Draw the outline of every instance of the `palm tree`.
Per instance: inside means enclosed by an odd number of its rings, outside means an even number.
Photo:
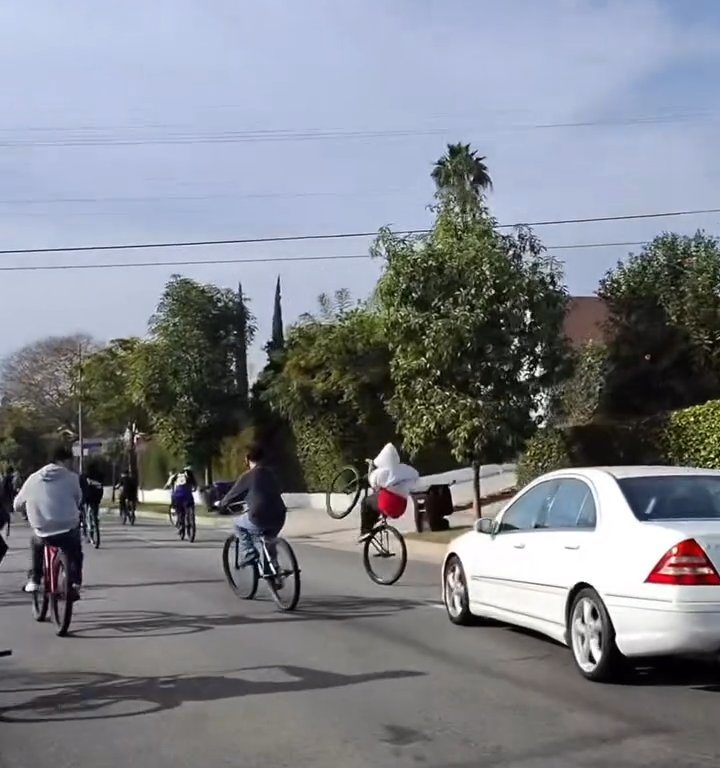
[[[453,196],[461,207],[474,206],[481,200],[485,191],[492,189],[492,181],[486,165],[484,156],[478,156],[476,151],[472,150],[470,144],[448,144],[446,153],[436,162],[431,175],[436,185],[438,196],[448,193]]]

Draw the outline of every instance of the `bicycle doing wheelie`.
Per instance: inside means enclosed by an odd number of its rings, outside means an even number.
[[[362,556],[364,569],[371,580],[378,584],[388,586],[398,582],[407,567],[407,547],[403,536],[396,528],[388,523],[388,516],[381,514],[378,521],[369,533],[364,539]],[[340,469],[333,478],[330,488],[326,495],[326,512],[334,519],[342,519],[351,513],[361,499],[361,506],[370,493],[369,475],[372,469],[373,461],[366,459],[367,471],[362,477],[356,468],[349,465]]]
[[[222,557],[224,572],[229,585],[235,594],[242,599],[254,599],[261,578],[266,581],[274,601],[282,611],[293,611],[299,601],[301,585],[299,564],[292,548],[285,538],[260,535],[253,536],[253,542],[258,556],[255,561],[244,564],[245,554],[244,543],[236,531],[225,540]]]
[[[72,617],[74,600],[73,587],[69,580],[70,564],[67,554],[56,547],[45,543],[43,553],[43,571],[40,589],[32,593],[32,605],[33,615],[37,622],[45,621],[49,608],[56,628],[56,635],[65,636],[69,628]]]

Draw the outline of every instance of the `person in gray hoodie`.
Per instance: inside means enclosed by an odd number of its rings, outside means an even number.
[[[80,508],[83,499],[78,475],[71,471],[72,453],[65,447],[55,449],[50,463],[28,477],[13,502],[14,511],[19,512],[25,509],[33,534],[31,541],[32,564],[29,574],[29,580],[25,588],[26,593],[38,591],[42,576],[44,544],[60,548],[67,556],[70,563],[70,582],[76,590],[80,586],[82,579],[82,565],[83,555],[79,528],[80,518]]]

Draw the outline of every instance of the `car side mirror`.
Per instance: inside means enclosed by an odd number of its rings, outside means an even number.
[[[495,519],[486,517],[480,519],[476,521],[475,526],[475,530],[476,532],[488,535],[493,535],[496,531],[496,523]]]

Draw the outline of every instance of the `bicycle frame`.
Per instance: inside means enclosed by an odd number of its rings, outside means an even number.
[[[57,590],[57,572],[56,563],[60,548],[46,544],[44,545],[43,560],[43,582],[44,588],[47,594],[56,594]]]

